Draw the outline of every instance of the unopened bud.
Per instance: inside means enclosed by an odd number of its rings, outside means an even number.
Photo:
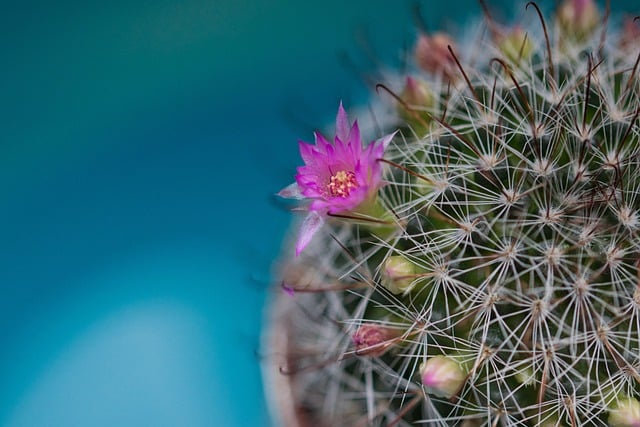
[[[447,80],[455,80],[457,77],[457,67],[455,59],[449,50],[449,45],[455,52],[456,48],[452,39],[446,33],[437,33],[431,36],[420,35],[416,44],[415,53],[416,62],[421,69],[429,73],[442,76]]]
[[[382,282],[385,287],[394,294],[398,294],[409,290],[414,284],[417,276],[415,276],[423,271],[412,262],[403,256],[391,256],[385,261],[382,276]]]
[[[640,427],[640,402],[634,398],[625,398],[618,400],[618,401],[614,408],[610,412],[608,421],[610,427]]]
[[[637,51],[640,46],[640,22],[638,22],[629,16],[625,16],[622,30],[620,38],[620,45],[621,49],[628,51]]]
[[[353,335],[352,338],[356,350],[356,354],[377,357],[385,353],[393,343],[393,340],[399,336],[399,332],[397,330],[374,324],[362,324]]]
[[[422,383],[428,393],[441,397],[450,398],[459,392],[466,380],[468,373],[463,364],[452,358],[445,356],[436,356],[429,359],[421,365],[420,372]]]
[[[535,373],[532,367],[526,367],[526,368],[517,372],[515,376],[516,380],[522,384],[526,386],[530,386],[534,384],[535,382]]]
[[[559,23],[561,28],[567,36],[571,36],[577,39],[583,39],[588,37],[597,25],[600,18],[600,14],[598,10],[597,6],[593,0],[565,0],[559,7],[557,15]]]
[[[423,122],[425,125],[429,120],[429,116],[424,111],[433,107],[434,103],[434,96],[427,83],[419,79],[407,76],[405,86],[400,96],[403,103],[399,105],[399,111],[402,117],[409,122]]]
[[[498,47],[503,54],[511,61],[518,64],[521,60],[529,58],[533,52],[534,47],[526,32],[521,27],[515,27],[506,34],[499,38],[498,43]]]
[[[565,424],[560,423],[558,420],[552,417],[550,417],[546,419],[543,422],[537,426],[539,427],[565,427]]]

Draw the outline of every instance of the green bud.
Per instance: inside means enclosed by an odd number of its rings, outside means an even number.
[[[391,256],[385,261],[382,276],[382,283],[388,290],[395,294],[403,293],[411,289],[415,283],[417,274],[424,272],[420,268],[403,256]]]
[[[515,27],[508,33],[500,38],[498,42],[498,47],[503,54],[507,57],[507,59],[514,63],[519,63],[523,60],[530,58],[534,47],[526,32],[519,27]]]
[[[429,116],[423,111],[433,108],[435,101],[434,95],[427,83],[419,79],[408,76],[403,90],[400,97],[404,104],[399,104],[399,113],[403,119],[413,124],[424,125],[429,122]]]
[[[634,398],[623,398],[618,401],[610,412],[609,417],[609,427],[640,427],[640,402]]]

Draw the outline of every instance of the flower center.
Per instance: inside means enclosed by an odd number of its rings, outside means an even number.
[[[349,196],[352,190],[358,187],[358,186],[354,172],[341,170],[331,176],[330,180],[327,186],[329,196],[334,197],[341,197],[345,198]]]

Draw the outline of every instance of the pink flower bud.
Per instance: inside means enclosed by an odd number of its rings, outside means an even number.
[[[637,22],[632,18],[628,16],[625,16],[621,35],[620,40],[620,47],[624,50],[631,51],[635,49],[636,53],[640,45],[640,22]]]
[[[618,401],[614,409],[611,410],[609,416],[609,426],[614,427],[640,427],[640,402],[633,398],[625,398]]]
[[[458,78],[458,71],[456,62],[454,57],[449,50],[449,46],[456,52],[455,43],[446,33],[437,33],[432,36],[420,35],[417,42],[415,50],[415,58],[417,63],[420,68],[429,73],[436,75],[440,75],[447,80],[454,80]]]
[[[421,365],[420,370],[422,383],[427,392],[440,397],[449,398],[455,395],[462,387],[465,381],[468,373],[461,363],[452,358],[444,356],[436,356],[429,359]]]
[[[399,111],[403,118],[410,122],[420,121],[420,116],[426,124],[430,117],[424,113],[424,109],[432,108],[434,104],[434,96],[427,83],[419,79],[407,76],[405,86],[400,96],[404,104],[399,105]]]
[[[597,6],[593,0],[565,0],[559,7],[557,15],[559,23],[565,34],[574,36],[579,39],[586,38],[594,29],[597,26],[600,16]]]
[[[361,355],[372,356],[377,357],[382,355],[393,344],[393,340],[399,336],[399,332],[397,330],[374,324],[362,324],[353,335],[352,339],[356,349],[356,354]]]

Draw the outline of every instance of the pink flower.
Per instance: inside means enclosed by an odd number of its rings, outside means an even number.
[[[300,141],[299,145],[301,156],[306,165],[297,168],[296,182],[282,190],[278,195],[288,198],[308,199],[312,202],[308,206],[309,214],[303,223],[296,247],[296,255],[301,252],[324,223],[324,215],[353,211],[365,202],[374,198],[382,184],[382,166],[378,160],[383,157],[384,151],[394,135],[388,135],[366,146],[363,146],[357,121],[350,125],[346,112],[340,103],[336,120],[336,134],[333,144],[317,131],[315,135],[315,145]]]

